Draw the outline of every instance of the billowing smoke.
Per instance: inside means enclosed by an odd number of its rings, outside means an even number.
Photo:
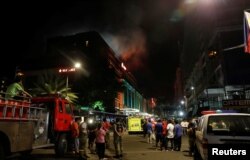
[[[130,31],[122,32],[121,32],[115,35],[109,35],[109,36],[108,40],[116,55],[120,60],[124,62],[129,71],[134,71],[142,69],[145,64],[145,60],[147,59],[146,38],[146,37],[142,30],[138,29]]]

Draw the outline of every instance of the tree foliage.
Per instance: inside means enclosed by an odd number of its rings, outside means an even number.
[[[72,92],[70,87],[66,87],[66,78],[64,78],[52,72],[47,71],[38,76],[37,82],[34,82],[35,89],[34,87],[32,90],[32,94],[35,95],[55,94],[59,94],[63,97],[67,99],[70,103],[76,103],[78,99],[77,93],[73,92]]]

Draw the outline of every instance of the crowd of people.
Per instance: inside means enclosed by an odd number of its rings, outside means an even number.
[[[182,137],[183,135],[187,135],[189,139],[189,155],[191,156],[193,153],[194,148],[195,132],[196,125],[194,120],[193,119],[189,121],[185,120],[185,119],[181,121],[177,120],[169,119],[169,120],[162,118],[164,119],[159,119],[155,121],[149,118],[150,119],[145,119],[143,125],[143,133],[145,138],[147,138],[147,142],[150,143],[154,144],[155,148],[160,150],[163,151],[163,150],[168,151],[181,151]]]
[[[119,158],[123,156],[122,136],[125,130],[124,124],[121,118],[116,118],[114,122],[107,121],[106,117],[102,118],[102,122],[96,123],[87,123],[87,117],[83,122],[81,117],[77,117],[73,123],[72,121],[71,131],[72,129],[72,149],[75,154],[79,155],[79,159],[85,159],[89,158],[87,150],[89,149],[91,154],[97,154],[100,160],[105,160],[105,150],[109,148],[111,144],[110,141],[111,129],[113,134],[113,142],[115,150],[114,158]],[[192,155],[194,150],[195,130],[197,126],[196,122],[193,118],[189,121],[185,120],[185,119],[180,122],[177,120],[170,119],[168,120],[163,118],[153,122],[152,118],[144,119],[143,125],[142,123],[144,137],[147,138],[147,143],[154,143],[156,149],[170,151],[181,151],[182,137],[183,135],[187,135],[189,139],[189,155]],[[25,91],[22,83],[23,79],[23,73],[17,71],[14,81],[8,87],[6,93],[6,99],[11,99],[22,100],[26,97],[33,97],[26,91]],[[223,128],[225,124],[221,123],[217,123],[222,125],[219,126]]]
[[[96,123],[88,123],[88,121],[86,117],[82,122],[81,117],[77,117],[73,123],[72,121],[71,131],[72,129],[72,151],[78,156],[80,160],[85,160],[89,158],[88,152],[88,148],[91,154],[97,154],[99,160],[105,160],[105,150],[109,148],[111,144],[110,140],[111,132],[112,130],[113,134],[113,144],[115,149],[115,153],[114,158],[119,158],[123,156],[123,152],[122,137],[124,133],[125,128],[122,122],[122,119],[118,117],[112,122],[108,121],[105,117],[103,118],[102,122]]]

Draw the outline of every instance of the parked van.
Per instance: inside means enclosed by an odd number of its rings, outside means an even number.
[[[250,114],[238,113],[210,113],[200,117],[196,131],[196,135],[194,155],[194,160],[204,160],[221,158],[225,159],[231,155],[237,159],[240,159],[236,156],[242,156],[242,158],[246,158],[250,153],[245,153],[250,147]]]

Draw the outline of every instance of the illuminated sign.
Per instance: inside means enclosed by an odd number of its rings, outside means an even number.
[[[250,106],[250,99],[245,99],[247,100],[225,100],[221,101],[223,102],[223,107],[236,106]]]
[[[64,73],[71,72],[75,72],[76,70],[76,68],[62,68],[64,69],[59,69],[59,73]]]

